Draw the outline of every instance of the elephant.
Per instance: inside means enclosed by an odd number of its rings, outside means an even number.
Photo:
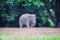
[[[36,24],[36,15],[34,14],[27,14],[29,13],[21,15],[21,17],[19,19],[19,27],[22,28],[24,24],[25,25],[26,25],[27,28],[33,28]]]

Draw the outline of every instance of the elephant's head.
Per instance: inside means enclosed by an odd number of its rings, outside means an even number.
[[[34,14],[30,14],[29,16],[30,22],[35,23],[36,23],[36,15]]]

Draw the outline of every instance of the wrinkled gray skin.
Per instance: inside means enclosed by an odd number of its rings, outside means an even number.
[[[33,28],[35,26],[36,22],[36,15],[34,14],[23,14],[19,19],[19,27],[22,28],[24,24],[25,25],[26,25],[27,28]]]

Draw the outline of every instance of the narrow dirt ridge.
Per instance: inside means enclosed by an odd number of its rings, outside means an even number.
[[[33,36],[38,36],[36,37],[40,36],[38,37],[43,36],[56,36],[60,35],[60,28],[0,28],[0,32],[5,32],[10,33],[14,36],[17,36],[26,37],[30,36],[28,37]],[[11,35],[10,34],[10,36],[11,36]]]

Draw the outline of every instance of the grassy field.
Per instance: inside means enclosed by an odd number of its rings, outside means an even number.
[[[30,29],[32,30],[28,29],[18,29],[14,28],[16,29],[8,29],[10,30],[6,29],[0,29],[0,40],[60,40],[60,29],[49,29],[45,28],[41,29]],[[44,29],[44,30],[43,31],[43,29]],[[52,30],[52,31],[51,32],[51,30]]]

